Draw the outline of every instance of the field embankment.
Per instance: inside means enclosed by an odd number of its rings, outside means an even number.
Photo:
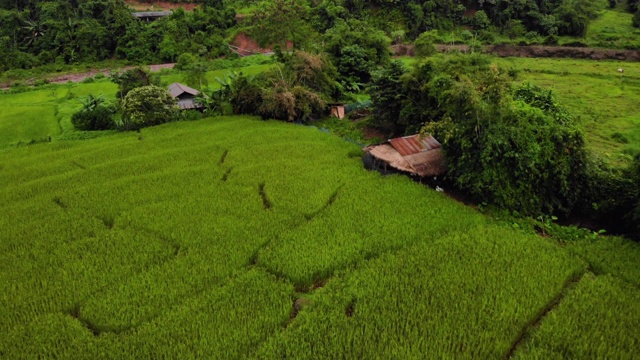
[[[595,60],[640,61],[640,50],[626,50],[583,47],[553,46],[542,46],[494,45],[481,46],[483,52],[501,57],[547,58],[565,58]],[[415,56],[413,45],[394,45],[390,48],[395,56]],[[470,46],[465,44],[455,45],[438,44],[436,47],[440,52],[446,52],[457,51],[465,53],[470,51]]]
[[[0,317],[0,358],[213,358],[222,355],[228,359],[335,358],[477,358],[490,359],[544,357],[631,358],[640,352],[639,244],[599,237],[559,246],[555,241],[489,219],[476,211],[401,176],[384,177],[362,169],[359,147],[312,128],[240,117],[231,117],[170,124],[86,141],[61,141],[0,151],[0,202],[0,299],[5,316]]]

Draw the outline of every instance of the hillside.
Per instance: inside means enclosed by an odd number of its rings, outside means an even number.
[[[84,141],[61,141],[0,151],[0,201],[6,205],[0,208],[0,307],[6,311],[0,320],[0,358],[265,358],[486,358],[632,358],[640,352],[640,318],[639,245],[618,238],[598,237],[563,244],[492,219],[402,176],[385,177],[363,170],[358,147],[314,128],[241,117],[228,117],[176,123]]]

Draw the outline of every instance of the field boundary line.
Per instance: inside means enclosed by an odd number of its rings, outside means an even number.
[[[526,338],[532,329],[538,327],[545,317],[558,306],[569,292],[583,279],[586,274],[590,273],[589,268],[584,271],[571,276],[566,280],[562,288],[556,296],[548,303],[545,306],[533,319],[525,324],[517,337],[513,342],[510,348],[503,358],[506,360],[511,359],[520,345]]]

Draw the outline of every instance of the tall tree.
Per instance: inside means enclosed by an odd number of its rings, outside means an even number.
[[[253,14],[252,18],[253,28],[252,34],[262,47],[277,45],[285,49],[288,42],[292,42],[295,48],[302,48],[309,43],[314,32],[309,23],[309,17],[310,9],[306,0],[273,0],[262,2]]]

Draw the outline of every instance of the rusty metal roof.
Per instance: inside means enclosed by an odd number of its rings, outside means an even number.
[[[446,172],[446,165],[444,155],[442,152],[441,145],[436,139],[429,135],[421,138],[418,134],[399,138],[391,139],[386,143],[365,148],[373,157],[386,163],[399,170],[415,174],[422,177],[431,176],[438,176]]]
[[[415,135],[407,136],[399,138],[390,139],[389,141],[394,148],[403,156],[406,156],[418,153],[440,148],[441,144],[432,136],[430,135],[420,138],[420,135]]]

